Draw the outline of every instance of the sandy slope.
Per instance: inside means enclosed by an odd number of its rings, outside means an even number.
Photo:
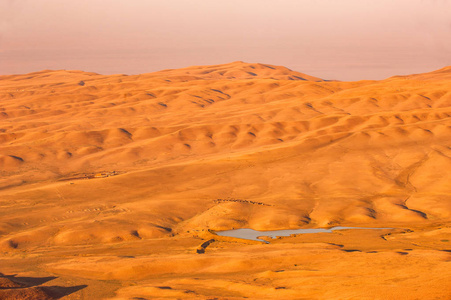
[[[56,276],[54,285],[88,287],[59,293],[69,299],[153,297],[207,299],[275,298],[354,299],[445,299],[450,296],[449,266],[451,202],[451,67],[429,73],[392,77],[385,80],[349,82],[326,81],[278,66],[235,62],[227,65],[201,66],[132,76],[120,75],[107,76],[77,71],[44,71],[22,75],[0,76],[0,271],[6,274],[22,273],[27,276]],[[246,227],[261,230],[338,225],[395,228],[381,232],[362,231],[283,238],[268,245],[218,237],[207,231]],[[210,238],[216,239],[202,255],[196,254],[197,247]]]

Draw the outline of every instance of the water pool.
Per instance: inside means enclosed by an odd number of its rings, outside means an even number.
[[[259,231],[251,229],[243,228],[245,229],[236,229],[216,232],[217,235],[237,238],[257,241],[261,241],[266,243],[270,243],[258,237],[268,237],[273,238],[285,236],[289,236],[293,234],[298,234],[321,233],[330,233],[336,230],[355,229],[376,230],[391,229],[393,228],[377,228],[355,227],[344,227],[338,226],[327,229],[322,228],[304,229],[285,230],[263,231]]]

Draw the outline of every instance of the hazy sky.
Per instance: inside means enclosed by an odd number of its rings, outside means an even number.
[[[381,79],[394,75],[426,72],[451,65],[451,1],[443,0],[253,0],[29,0],[0,0],[0,74],[26,73],[46,69],[74,69],[109,74],[116,73],[135,74],[194,65],[218,64],[241,60],[247,62],[258,62],[285,66],[298,71],[328,79],[352,80],[363,79]]]

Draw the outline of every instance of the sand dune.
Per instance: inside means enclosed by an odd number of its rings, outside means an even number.
[[[222,297],[226,299],[257,298],[314,298],[402,299],[401,295],[433,295],[441,300],[451,295],[445,290],[447,270],[451,213],[451,67],[428,73],[393,77],[384,80],[348,82],[327,81],[278,66],[234,62],[225,65],[201,66],[137,75],[103,75],[78,71],[44,71],[21,75],[0,76],[0,244],[2,272],[58,276],[64,281],[89,287],[65,297],[74,297],[128,299],[135,297],[194,298]],[[331,234],[284,238],[270,245],[258,245],[234,239],[220,239],[208,231],[236,228],[267,230],[326,227],[335,225],[396,228],[385,237],[368,232]],[[305,257],[314,260],[326,259],[327,263],[312,263],[321,276],[315,277],[311,270],[296,268],[297,262],[306,263]],[[350,283],[349,264],[359,273],[375,267],[379,271]],[[215,241],[202,257],[195,254],[199,245],[213,237]],[[353,238],[361,240],[361,244],[353,245],[359,254],[343,251]],[[404,283],[395,288],[385,287],[386,294],[375,286],[387,286],[386,280]],[[411,275],[401,278],[396,272],[397,267]],[[369,266],[376,255],[380,264]],[[328,281],[328,293],[320,288]],[[370,297],[364,293],[369,287],[373,291]],[[295,288],[306,283],[306,291]],[[115,280],[127,280],[122,287]],[[382,272],[384,265],[394,269]],[[24,257],[18,264],[18,252]],[[339,287],[353,283],[353,288]],[[157,273],[170,277],[157,278]]]

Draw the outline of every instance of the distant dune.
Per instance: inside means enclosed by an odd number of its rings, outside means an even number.
[[[428,289],[421,283],[416,295],[433,295],[443,300],[450,294],[437,286],[446,283],[444,262],[448,260],[451,207],[451,66],[425,74],[392,77],[385,80],[348,82],[328,81],[274,65],[235,62],[223,65],[198,66],[138,75],[103,75],[78,71],[49,70],[21,75],[0,76],[0,231],[1,273],[30,272],[30,276],[52,274],[62,277],[63,284],[88,284],[88,289],[64,293],[69,298],[83,292],[84,297],[124,299],[149,296],[201,299],[217,296],[221,299],[263,298],[364,299],[414,299],[397,297],[423,280],[436,281]],[[269,245],[248,245],[235,240],[213,243],[211,256],[199,257],[193,254],[198,244],[214,235],[208,231],[241,228],[264,230],[329,227],[339,225],[404,229],[378,238],[362,233],[356,236],[378,253],[379,259],[413,274],[398,290],[387,287],[388,298],[374,288],[374,297],[362,298],[370,280],[384,286],[383,279],[364,278],[354,290],[346,290],[346,276],[337,278],[328,297],[317,291],[323,283],[314,281],[304,294],[295,288],[301,277],[312,278],[310,269],[297,270],[297,261],[307,264],[302,254],[315,260],[326,255],[331,264],[350,258],[350,266],[358,261],[373,261],[358,244],[359,254],[342,252],[354,233],[327,234],[306,240],[294,237]],[[336,272],[349,272],[345,266],[338,264],[336,271],[325,265],[316,265],[324,278]],[[115,280],[144,280],[135,287],[129,284],[119,288]],[[284,273],[272,273],[261,264],[285,269],[294,268]],[[30,267],[17,264],[17,253],[22,253]],[[382,276],[397,282],[396,268]],[[416,254],[400,256],[404,249],[413,249]],[[153,274],[165,274],[173,279],[157,279]],[[251,262],[240,260],[240,255],[251,255]],[[369,266],[359,264],[355,270],[364,270]],[[234,273],[240,274],[235,281],[231,279]],[[276,257],[291,256],[284,261]],[[430,259],[427,265],[418,262]],[[419,263],[417,270],[411,263]]]

